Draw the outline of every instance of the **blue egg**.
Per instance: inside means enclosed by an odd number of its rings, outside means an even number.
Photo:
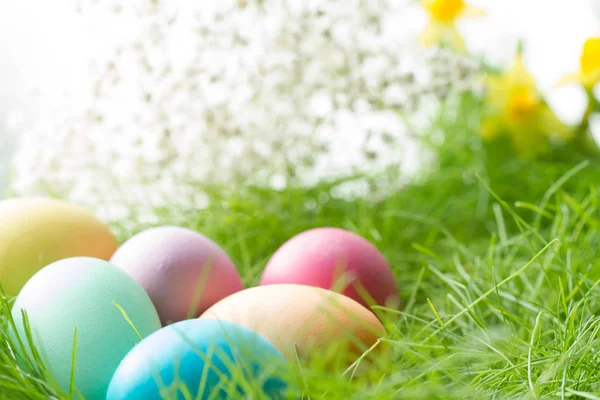
[[[133,348],[121,362],[110,382],[106,400],[159,400],[164,398],[173,399],[207,399],[242,398],[246,395],[256,398],[280,398],[287,385],[281,374],[285,369],[285,359],[277,349],[267,340],[250,329],[230,322],[204,319],[193,319],[179,322],[165,327],[148,336]]]

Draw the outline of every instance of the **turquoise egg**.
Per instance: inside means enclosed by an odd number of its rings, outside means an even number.
[[[107,400],[123,400],[202,399],[280,398],[287,385],[281,374],[285,369],[285,360],[270,342],[250,329],[228,322],[215,320],[193,319],[183,321],[167,326],[147,337],[126,355],[112,378],[108,391]]]
[[[19,294],[12,308],[12,316],[15,322],[18,334],[26,349],[15,347],[15,352],[20,359],[31,353],[25,333],[22,315],[22,310],[26,312],[34,344],[52,378],[65,393],[69,393],[71,389],[72,356],[76,329],[74,380],[74,397],[80,394],[87,400],[104,400],[111,377],[123,358],[140,340],[140,336],[145,337],[161,327],[158,315],[148,295],[136,281],[119,268],[103,260],[85,257],[77,257],[54,262],[36,273],[25,285]],[[16,344],[15,331],[10,334]]]

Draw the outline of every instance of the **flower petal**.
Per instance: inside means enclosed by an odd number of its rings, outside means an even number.
[[[564,140],[569,139],[573,137],[573,131],[557,117],[547,105],[545,105],[539,110],[536,123],[542,131],[547,132],[549,135],[558,137]]]
[[[461,17],[473,18],[477,17],[481,17],[486,15],[486,11],[480,8],[473,6],[469,4],[465,4],[460,14]]]
[[[535,80],[533,76],[529,71],[526,66],[521,56],[517,55],[511,67],[506,74],[507,81],[508,79],[511,85],[516,86],[528,87],[534,89],[537,87]]]
[[[427,47],[432,46],[440,42],[441,36],[442,36],[440,32],[442,28],[438,24],[433,21],[429,21],[424,30],[419,37],[420,41]]]
[[[563,76],[558,82],[557,82],[555,86],[562,86],[566,84],[573,83],[581,82],[585,79],[584,78],[580,73],[574,73]]]
[[[421,0],[419,2],[422,7],[429,12],[430,12],[435,2],[435,0]]]
[[[481,137],[485,140],[492,140],[496,138],[500,137],[503,129],[504,122],[502,118],[498,116],[489,116],[482,120],[479,133]]]
[[[599,82],[600,82],[600,70],[596,70],[582,76],[583,79],[580,80],[585,87],[590,88],[594,86]]]
[[[465,43],[462,37],[455,27],[453,26],[452,26],[449,31],[449,35],[448,40],[449,40],[449,44],[452,48],[461,53],[466,53],[466,48]]]
[[[505,107],[507,103],[509,96],[510,88],[509,84],[504,77],[500,76],[488,76],[486,79],[486,101],[487,105],[500,113]]]

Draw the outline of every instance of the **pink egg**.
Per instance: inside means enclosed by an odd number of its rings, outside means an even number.
[[[201,234],[185,228],[166,226],[146,230],[132,237],[119,248],[110,261],[124,270],[131,276],[147,291],[157,310],[163,324],[174,322],[201,315],[204,311],[223,298],[243,289],[243,285],[236,269],[226,253],[214,242]]]
[[[366,306],[370,303],[369,295],[378,305],[399,306],[399,297],[396,281],[388,262],[375,246],[357,234],[342,229],[325,227],[306,231],[292,238],[277,250],[268,263],[262,276],[261,285],[288,283],[307,285],[336,290]],[[366,290],[369,296],[362,296]]]

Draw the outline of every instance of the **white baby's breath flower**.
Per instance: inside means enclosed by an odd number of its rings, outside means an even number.
[[[90,69],[94,79],[68,102],[59,105],[60,113],[49,113],[35,128],[23,133],[20,149],[14,161],[16,176],[12,189],[21,194],[49,192],[98,208],[107,220],[124,220],[144,210],[176,204],[182,208],[205,206],[205,200],[191,184],[229,184],[243,182],[283,187],[289,183],[306,184],[352,172],[400,164],[416,154],[413,144],[407,140],[404,119],[416,113],[426,104],[430,106],[459,89],[469,89],[478,67],[445,50],[420,55],[403,36],[386,29],[391,18],[395,24],[402,24],[403,7],[393,0],[230,0],[181,3],[141,0],[111,4],[81,3],[81,14],[91,15],[103,7],[116,13],[108,24],[127,18],[121,41],[107,59],[95,59]],[[134,205],[127,214],[114,203]]]

